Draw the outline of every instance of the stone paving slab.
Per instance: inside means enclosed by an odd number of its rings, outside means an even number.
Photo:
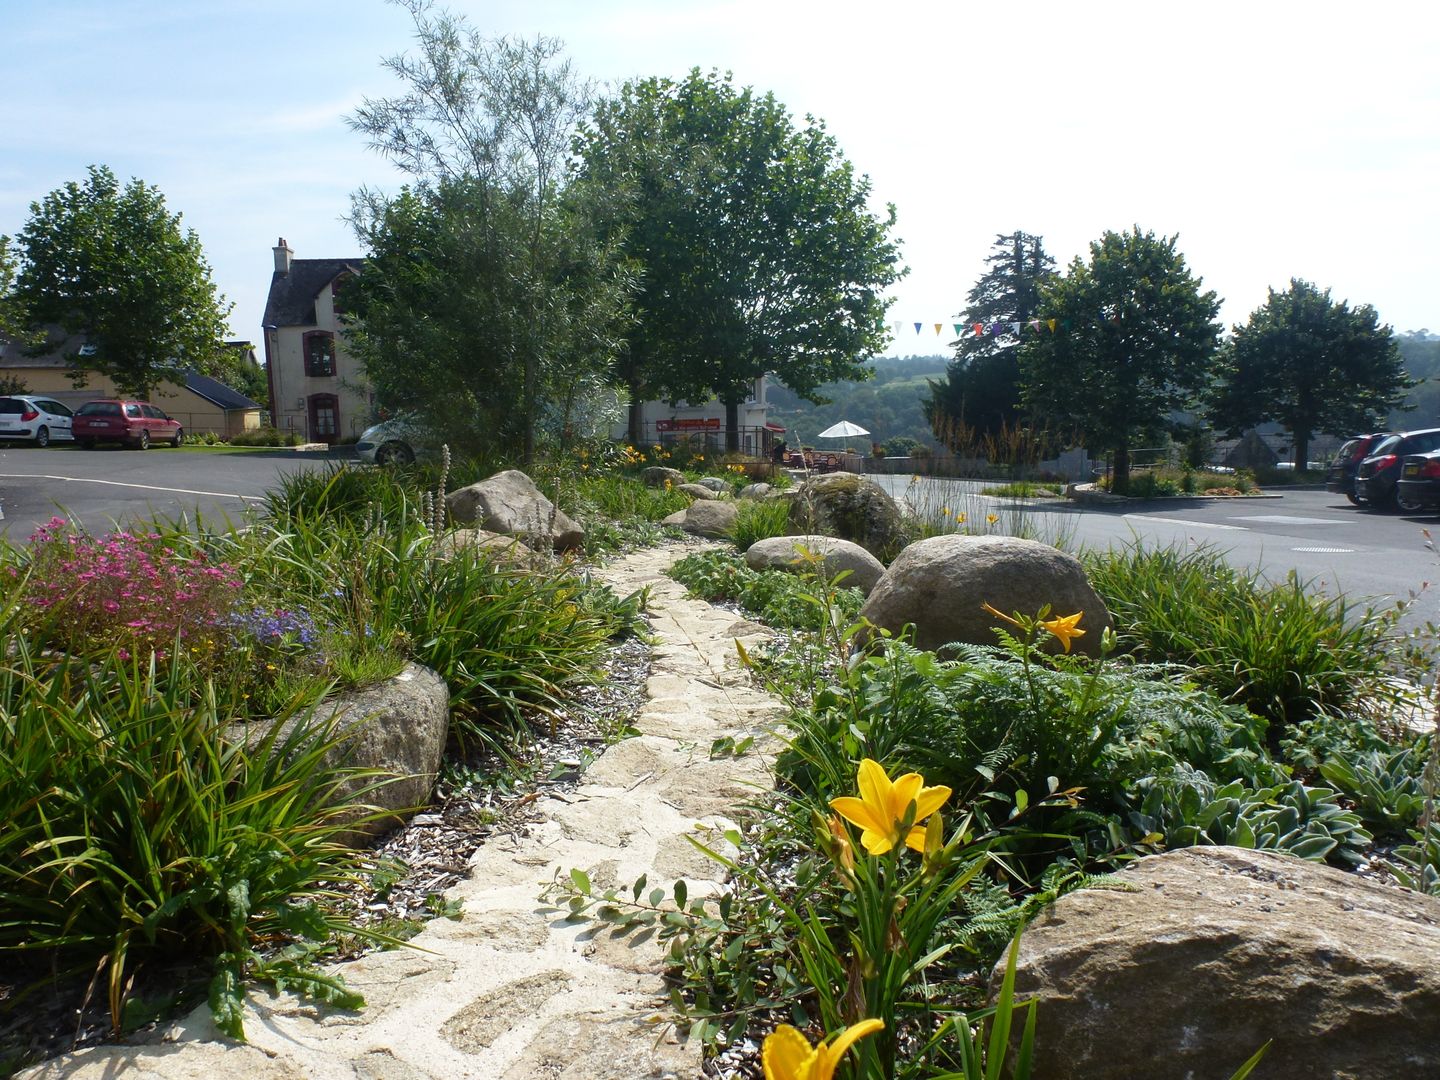
[[[636,737],[612,746],[591,765],[578,789],[537,801],[541,818],[524,836],[497,838],[476,852],[465,879],[447,895],[460,903],[461,920],[431,920],[408,949],[376,953],[334,967],[369,1003],[359,1014],[337,1010],[290,995],[251,991],[246,1002],[247,1045],[234,1044],[217,1033],[204,1006],[144,1045],[98,1047],[51,1060],[20,1075],[31,1080],[74,1078],[313,1080],[687,1080],[700,1076],[700,1047],[680,1044],[669,1027],[662,971],[664,950],[654,938],[638,943],[591,922],[572,922],[543,909],[538,897],[543,885],[574,867],[585,868],[598,888],[626,887],[644,872],[657,887],[683,877],[695,896],[721,891],[720,868],[685,838],[691,832],[713,847],[728,848],[722,834],[745,804],[770,788],[767,731],[780,714],[778,702],[750,688],[738,668],[734,640],[758,641],[764,629],[684,596],[684,589],[664,576],[675,549],[655,549],[630,556],[598,575],[622,596],[648,584],[652,632],[659,638]],[[757,749],[741,758],[709,759],[711,742],[723,735],[757,737]]]

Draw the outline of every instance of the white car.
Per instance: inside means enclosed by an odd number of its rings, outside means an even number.
[[[11,395],[0,398],[0,441],[29,441],[40,447],[48,446],[52,441],[73,441],[72,428],[72,411],[64,404],[42,396],[28,395]]]
[[[369,427],[360,436],[356,444],[357,454],[361,460],[378,465],[408,465],[415,461],[419,433],[415,424],[401,419],[391,419]]]

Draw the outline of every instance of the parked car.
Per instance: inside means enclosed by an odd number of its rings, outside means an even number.
[[[72,434],[82,449],[90,449],[101,442],[119,442],[140,450],[146,450],[152,442],[167,442],[177,448],[183,443],[184,433],[181,424],[147,401],[104,399],[84,403],[74,414],[72,421]]]
[[[1426,508],[1440,508],[1440,449],[1423,454],[1406,456],[1402,462],[1400,476],[1397,486],[1397,500],[1401,506],[1415,509]]]
[[[1379,442],[1391,433],[1380,432],[1352,437],[1342,444],[1327,468],[1326,491],[1345,495],[1352,504],[1360,505],[1364,502],[1357,494],[1355,486],[1356,473],[1359,465]]]
[[[1397,508],[1406,511],[1419,509],[1418,505],[1397,501],[1398,487],[1403,458],[1440,449],[1440,427],[1388,435],[1375,445],[1370,455],[1361,461],[1357,468],[1355,484],[1357,498],[1376,508],[1385,509]]]
[[[72,439],[72,411],[64,404],[45,397],[18,394],[0,397],[0,441],[24,440],[33,442],[37,447],[45,447],[52,441],[68,441]]]
[[[384,465],[392,464],[407,465],[414,462],[417,448],[421,442],[421,430],[414,421],[405,419],[391,419],[372,426],[363,431],[356,444],[357,455],[360,459],[373,464]]]

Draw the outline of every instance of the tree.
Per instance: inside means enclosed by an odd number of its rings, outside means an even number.
[[[585,249],[586,235],[580,223],[567,230],[563,203],[543,235],[548,246],[539,261],[549,271],[543,279],[533,278],[533,252],[512,242],[524,226],[525,209],[482,180],[461,178],[441,181],[421,191],[403,190],[364,232],[369,253],[363,273],[352,278],[341,298],[349,315],[348,344],[367,369],[379,401],[391,410],[424,412],[428,423],[450,441],[471,449],[515,447],[534,437],[537,415],[524,410],[531,391],[536,402],[565,399],[566,387],[604,364],[584,356],[588,347],[608,358],[612,345],[594,339],[611,313],[623,303],[624,279],[614,278],[608,288],[576,277],[592,273],[599,259]],[[548,357],[580,357],[573,369],[546,365],[532,388],[526,384],[526,369],[511,358],[542,347]],[[529,327],[525,319],[534,310],[543,310],[544,328]]]
[[[8,236],[0,235],[0,345],[7,341],[31,344],[28,320],[16,290],[16,281],[18,270],[18,261],[11,247],[11,241]],[[6,390],[7,394],[24,390]]]
[[[1164,425],[1170,413],[1192,403],[1207,383],[1221,328],[1215,320],[1220,303],[1213,291],[1201,292],[1201,279],[1191,275],[1173,237],[1160,237],[1136,229],[1123,233],[1108,232],[1091,244],[1088,264],[1077,256],[1065,273],[1042,290],[1041,316],[1047,329],[1027,341],[1020,358],[1023,401],[1054,427],[1073,428],[1091,449],[1113,451],[1113,484],[1122,492],[1129,483],[1129,451],[1136,436]],[[1049,320],[1055,320],[1054,332],[1048,332]]]
[[[1346,301],[1333,302],[1330,291],[1293,277],[1286,292],[1269,291],[1266,303],[1252,312],[1245,326],[1236,326],[1223,356],[1224,366],[1211,398],[1213,422],[1233,434],[1266,421],[1278,421],[1292,434],[1295,469],[1305,469],[1312,436],[1318,433],[1347,434],[1378,427],[1414,384],[1407,376],[1398,344],[1389,326],[1380,326],[1377,313],[1369,304],[1351,309]]]
[[[577,143],[583,181],[602,191],[623,191],[629,198],[615,204],[609,228],[642,272],[634,326],[616,369],[636,402],[651,397],[702,399],[715,395],[726,407],[727,447],[738,449],[738,410],[757,378],[769,374],[810,400],[827,380],[865,377],[863,362],[886,342],[883,290],[900,277],[898,246],[888,235],[895,219],[893,206],[880,218],[868,210],[869,180],[856,175],[822,124],[810,118],[798,129],[775,96],[734,87],[729,76],[695,70],[681,82],[656,78],[628,83],[582,127]],[[637,414],[632,412],[632,437],[638,437]]]
[[[1023,334],[1039,309],[1041,290],[1055,274],[1055,260],[1044,251],[1042,238],[1019,232],[998,236],[986,261],[991,266],[968,293],[961,334],[943,382],[931,382],[925,409],[933,431],[941,440],[961,429],[992,437],[1021,426],[1022,416],[1018,358]],[[971,332],[975,323],[985,327],[982,334]],[[1004,329],[1001,333],[991,333],[997,323]]]
[[[610,361],[630,281],[612,243],[599,242],[591,226],[594,192],[570,191],[568,166],[572,129],[591,104],[589,87],[574,76],[557,40],[540,37],[532,41],[483,38],[462,19],[447,14],[429,15],[427,0],[402,0],[415,21],[418,56],[394,56],[384,63],[408,88],[401,97],[365,101],[349,123],[417,183],[394,202],[365,189],[355,195],[355,227],[373,255],[356,287],[355,345],[383,406],[420,408],[450,417],[452,435],[500,420],[498,398],[507,396],[510,418],[482,434],[512,431],[527,463],[534,458],[538,416],[559,389]],[[428,246],[403,248],[404,237],[424,238]],[[422,340],[432,351],[423,358],[415,350]],[[462,411],[472,403],[480,412],[466,418]]]
[[[223,342],[230,305],[218,296],[196,232],[181,229],[181,216],[169,214],[159,189],[133,178],[123,189],[107,166],[91,166],[83,185],[71,182],[30,206],[30,217],[16,238],[22,262],[15,290],[31,332],[56,327],[89,347],[65,355],[80,378],[87,369],[112,377],[121,393],[145,396],[157,382],[186,370],[223,377],[227,361]]]

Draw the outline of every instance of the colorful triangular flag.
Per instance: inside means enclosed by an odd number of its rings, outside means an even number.
[[[939,336],[941,332],[943,324],[939,323],[935,323],[934,328],[936,336]]]
[[[914,322],[914,328],[917,335],[921,332],[922,327],[922,323],[918,322]]]

